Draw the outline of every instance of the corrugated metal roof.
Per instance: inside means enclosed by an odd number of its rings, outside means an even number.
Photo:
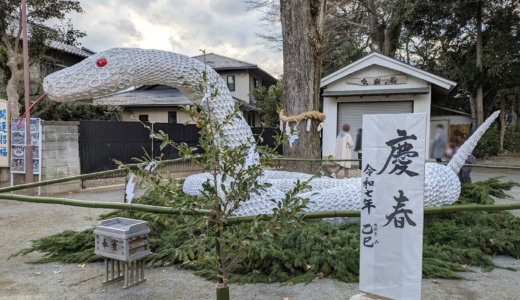
[[[221,69],[244,68],[257,68],[259,67],[255,64],[231,58],[217,54],[213,53],[208,53],[210,54],[206,54],[206,60],[213,69],[217,70]],[[197,56],[192,57],[204,63],[204,55]]]
[[[49,47],[56,50],[63,51],[67,53],[72,54],[83,57],[88,57],[94,54],[95,54],[95,52],[91,50],[84,47],[79,47],[68,45],[58,41],[50,40],[46,42],[48,46]]]
[[[161,89],[139,90],[135,90],[127,91],[104,97],[94,98],[93,103],[97,104],[114,105],[124,107],[138,106],[142,107],[153,106],[168,106],[187,105],[192,104],[190,100],[183,95],[179,90],[173,88],[169,89]]]

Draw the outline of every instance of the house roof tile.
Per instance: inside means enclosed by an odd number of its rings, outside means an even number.
[[[121,92],[113,95],[95,98],[93,101],[94,104],[114,105],[124,107],[141,106],[139,107],[166,106],[187,105],[192,104],[190,100],[183,95],[179,90],[172,88],[168,89],[149,89],[145,90],[137,89],[134,90]]]
[[[47,43],[48,47],[49,47],[56,50],[63,51],[67,53],[83,57],[88,57],[96,53],[96,52],[84,47],[78,47],[70,45],[57,41],[52,40],[48,40]]]
[[[129,91],[125,91],[108,96],[95,98],[93,101],[94,104],[112,105],[124,107],[168,107],[182,105],[189,105],[193,103],[188,99],[177,89],[164,86],[142,86],[142,87]],[[260,109],[237,98],[233,97],[234,100],[240,103],[240,107],[246,111],[256,112],[260,112]]]
[[[255,64],[244,61],[231,58],[217,54],[213,53],[208,53],[210,54],[206,54],[206,60],[212,68],[216,70],[227,69],[232,69],[253,68],[257,68],[259,67]],[[197,56],[192,57],[198,60],[204,62],[204,55]]]
[[[103,104],[114,105],[124,107],[159,107],[183,105],[188,105],[192,103],[177,89],[158,85],[144,85],[146,86],[137,87],[133,90],[121,92],[113,95],[95,98],[93,104]],[[217,70],[250,69],[256,70],[263,73],[263,80],[276,82],[276,79],[261,69],[255,64],[212,53],[206,54],[206,60],[213,69]],[[255,111],[259,110],[252,105],[246,105],[245,103],[242,105],[246,110]],[[192,57],[200,61],[204,61],[204,56],[201,55]]]
[[[85,47],[78,47],[66,44],[65,43],[53,40],[47,40],[46,43],[49,48],[65,52],[71,54],[86,58],[97,53]],[[18,28],[19,24],[19,19],[13,19],[9,24],[9,30],[13,30]],[[49,28],[50,31],[55,29]],[[28,28],[32,25],[28,24]],[[28,32],[30,38],[30,32]],[[22,38],[23,40],[23,35]]]

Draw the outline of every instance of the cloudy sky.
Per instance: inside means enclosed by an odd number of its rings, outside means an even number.
[[[280,52],[274,53],[264,45],[254,33],[259,31],[261,13],[256,11],[246,11],[247,5],[241,0],[79,0],[85,12],[85,14],[70,14],[76,30],[86,31],[87,36],[80,41],[82,45],[95,51],[100,51],[115,47],[135,47],[165,50],[181,53],[191,56],[200,54],[199,49],[205,49],[207,53],[212,52],[254,63],[273,75],[282,74],[282,56]]]

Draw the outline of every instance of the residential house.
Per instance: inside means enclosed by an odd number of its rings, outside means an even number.
[[[159,85],[140,86],[133,90],[125,91],[116,94],[93,99],[95,104],[105,104],[123,107],[123,121],[142,121],[172,123],[181,123],[192,122],[187,113],[182,110],[181,106],[188,106],[192,104],[179,90],[168,86]],[[255,64],[211,53],[206,55],[205,59],[212,68],[219,73],[227,84],[233,98],[241,104],[241,110],[251,127],[261,127],[261,111],[254,106],[254,100],[250,93],[252,89],[262,86],[269,86],[277,82],[275,78]],[[192,57],[204,62],[204,55]]]
[[[31,97],[36,98],[43,93],[43,88],[42,84],[44,77],[58,70],[69,67],[78,63],[84,59],[96,53],[88,48],[72,46],[58,41],[48,40],[47,45],[48,47],[45,52],[44,59],[40,62],[32,64],[30,69],[31,83],[30,89],[31,91]],[[23,89],[23,85],[21,84],[19,89]]]
[[[42,84],[44,77],[56,71],[76,64],[80,62],[84,59],[96,53],[88,48],[69,45],[59,41],[51,40],[47,40],[46,43],[47,47],[42,60],[32,64],[30,68],[30,92],[31,98],[37,98],[44,93],[43,90]],[[9,26],[11,30],[17,31],[19,20],[15,18]],[[4,81],[3,76],[6,76],[0,68],[0,83]],[[24,86],[19,84],[20,93],[23,93]],[[32,24],[28,24],[30,28]],[[50,27],[49,30],[53,30]]]

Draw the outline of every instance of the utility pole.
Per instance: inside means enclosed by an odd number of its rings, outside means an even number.
[[[23,47],[24,81],[24,87],[25,105],[26,109],[30,107],[30,84],[28,50],[28,40],[26,0],[21,0],[21,7],[23,38]],[[30,128],[31,124],[30,119],[30,112],[28,111],[25,118],[26,122],[26,126],[25,135],[26,139],[25,152],[25,179],[26,183],[34,183],[33,168],[33,154],[31,142],[31,132]],[[27,188],[27,196],[34,196],[34,188]]]

